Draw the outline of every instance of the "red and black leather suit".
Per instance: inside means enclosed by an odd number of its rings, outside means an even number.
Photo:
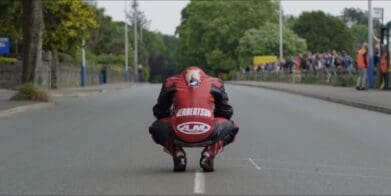
[[[155,142],[165,147],[172,145],[176,141],[189,144],[200,143],[207,141],[211,141],[212,143],[221,142],[224,146],[232,142],[239,129],[234,123],[230,120],[233,114],[233,109],[228,103],[228,97],[222,81],[216,78],[208,76],[198,67],[189,67],[180,74],[169,78],[164,82],[156,104],[153,108],[154,116],[158,119],[150,126],[149,131]],[[188,80],[194,77],[188,73],[196,73],[195,82]]]

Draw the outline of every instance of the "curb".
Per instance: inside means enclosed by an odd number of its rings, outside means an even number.
[[[57,98],[64,97],[80,97],[78,98],[93,96],[106,94],[106,93],[118,91],[134,87],[135,83],[131,85],[122,87],[107,88],[88,90],[83,92],[83,89],[79,89],[82,90],[78,92],[76,91],[72,93],[66,94],[62,93],[51,92],[52,96]]]
[[[261,84],[250,84],[244,83],[228,82],[229,84],[243,86],[255,87],[267,89],[272,90],[281,91],[293,94],[309,97],[318,99],[322,100],[336,103],[354,107],[368,110],[387,114],[391,114],[391,108],[387,108],[379,106],[363,103],[362,102],[348,101],[344,99],[341,99],[316,95],[308,93],[296,91],[295,90],[282,88],[266,86]]]
[[[77,98],[86,97],[93,96],[106,93],[106,91],[104,90],[95,90],[97,91],[85,92],[78,92],[71,94],[66,95],[57,93],[51,93],[54,98],[69,97],[79,97]]]
[[[54,105],[54,102],[50,102],[52,103],[39,103],[31,104],[27,105],[19,106],[9,109],[1,111],[0,112],[0,117],[6,117],[14,114],[23,112],[28,111],[36,110],[48,107]]]

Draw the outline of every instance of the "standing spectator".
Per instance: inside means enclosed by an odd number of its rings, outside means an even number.
[[[341,66],[344,66],[343,58],[341,53],[339,52],[335,52],[335,67],[337,68]]]
[[[368,59],[368,44],[366,43],[364,43],[361,48],[357,53],[357,65],[359,76],[358,81],[357,79],[356,89],[359,90],[365,90],[366,88],[367,73]]]
[[[300,55],[294,60],[294,70],[292,72],[292,81],[293,83],[297,83],[301,81],[301,72],[302,66],[301,68],[302,62],[302,54],[298,54]]]
[[[311,59],[311,64],[310,68],[312,72],[313,70],[314,75],[317,75],[317,68],[319,59],[318,58],[318,54],[312,54]]]
[[[382,45],[381,48],[381,54],[380,71],[380,84],[381,84],[380,88],[383,89],[387,85],[388,81],[387,77],[388,59],[388,54],[387,49],[385,45]]]
[[[373,35],[373,36],[375,43],[374,54],[375,52],[374,59],[374,66],[376,67],[380,64],[381,56],[383,54],[379,54],[381,53],[380,48],[381,50],[381,41],[377,36]]]
[[[330,83],[331,82],[332,70],[334,65],[334,61],[333,56],[331,53],[328,53],[326,56],[326,69],[325,67],[326,75],[326,83]]]
[[[323,54],[318,54],[317,57],[318,62],[318,66],[317,68],[318,70],[323,69],[326,67],[326,59],[325,59]]]
[[[246,73],[245,68],[241,67],[240,69],[242,74],[245,74]]]
[[[291,56],[287,59],[286,66],[288,69],[290,74],[292,74],[292,70],[295,64],[292,56]]]
[[[335,63],[336,57],[335,53],[337,52],[333,51],[332,51],[330,55],[330,68],[335,68]]]
[[[348,54],[347,55],[346,51],[343,51],[342,56],[343,54],[343,60],[345,67],[345,68],[350,69],[354,68],[353,67],[353,61],[352,57]]]
[[[345,67],[350,75],[351,75],[354,69],[353,66],[353,61],[352,57],[348,54],[347,55],[346,51],[343,51],[343,60]]]
[[[295,70],[300,71],[300,70],[302,67],[301,68],[302,62],[302,54],[299,54],[299,55],[294,62]]]
[[[258,65],[256,68],[256,72],[258,73],[262,72],[262,68],[261,65]]]
[[[301,64],[300,66],[303,71],[305,70],[306,71],[309,69],[307,56],[304,54],[305,55],[300,55]]]
[[[245,69],[245,72],[248,73],[250,72],[250,67],[248,65]]]
[[[286,60],[283,58],[278,61],[277,72],[283,71],[284,72],[286,68]]]

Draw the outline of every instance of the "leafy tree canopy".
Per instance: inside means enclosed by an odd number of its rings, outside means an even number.
[[[266,23],[265,25],[260,27],[257,29],[252,29],[248,30],[245,34],[240,40],[239,51],[242,65],[247,65],[251,64],[253,56],[262,55],[279,55],[279,28],[278,24]],[[284,32],[283,36],[284,40],[283,44],[284,52],[285,56],[297,55],[300,53],[306,52],[307,48],[306,41],[298,36],[293,31],[288,28],[284,28]]]
[[[0,3],[0,37],[10,37],[11,41],[11,52],[15,52],[15,49],[17,49],[17,47],[16,43],[21,41],[23,36],[22,35],[22,6],[21,1],[7,0],[1,0]]]
[[[274,22],[278,22],[278,6],[274,1],[268,0],[249,0],[245,1],[191,1],[182,11],[182,21],[176,32],[179,38],[176,54],[178,65],[177,69],[182,69],[187,66],[192,65],[196,65],[201,67],[210,74],[227,73],[230,69],[239,67],[239,56],[238,52],[239,40],[244,34],[246,30],[262,25],[269,21]]]
[[[296,22],[294,26],[294,30],[299,36],[307,40],[308,49],[313,52],[324,52],[334,50],[342,50],[351,51],[353,39],[348,27],[338,18],[334,16],[328,15],[321,11],[317,11],[313,12],[305,12],[300,15]]]
[[[98,27],[98,23],[96,22],[95,15],[90,6],[80,1],[65,1],[61,0],[59,1],[43,1],[44,11],[45,30],[44,41],[44,49],[48,50],[52,50],[65,51],[76,46],[80,45],[82,38],[87,39],[90,35],[89,29],[95,29]]]
[[[368,30],[367,26],[363,25],[353,25],[350,29],[351,32],[353,37],[353,48],[356,49],[360,48],[364,42],[368,42]]]
[[[94,29],[98,27],[92,7],[78,0],[68,1],[64,0],[48,1],[42,1],[45,28],[43,48],[46,50],[68,51],[74,49],[74,47],[79,46],[82,38],[88,39],[90,35],[90,29]],[[0,25],[7,28],[0,28],[0,34],[3,36],[10,36],[12,41],[22,41],[22,5],[20,0],[2,0],[0,3]]]
[[[341,19],[347,24],[352,25],[356,24],[367,25],[368,23],[368,16],[367,12],[362,10],[359,8],[344,8],[343,12],[342,10]]]

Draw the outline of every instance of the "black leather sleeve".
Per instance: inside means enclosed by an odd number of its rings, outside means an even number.
[[[167,117],[170,117],[172,112],[171,110],[173,93],[175,92],[175,85],[174,85],[170,87],[166,88],[165,81],[163,84],[159,95],[157,104],[153,107],[153,113],[156,118],[159,119]]]
[[[215,117],[222,117],[227,119],[230,120],[233,114],[233,109],[231,105],[229,105],[228,100],[229,102],[228,96],[225,90],[223,82],[221,80],[218,82],[221,82],[221,88],[219,88],[214,85],[212,85],[212,92],[211,92],[214,97],[215,101],[215,108],[214,113]]]

